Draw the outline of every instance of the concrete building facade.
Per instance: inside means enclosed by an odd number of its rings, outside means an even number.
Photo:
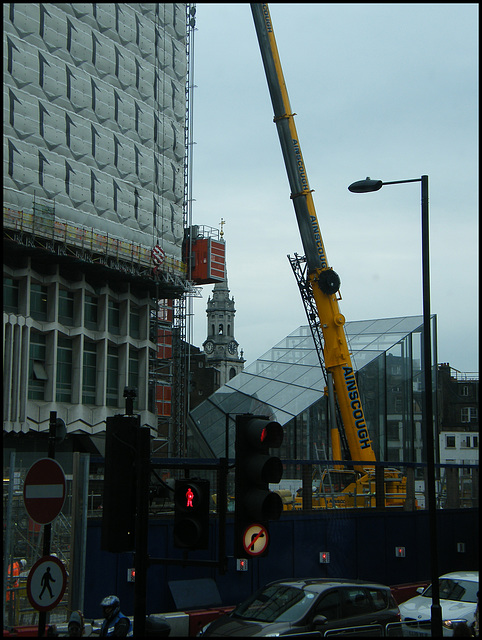
[[[138,393],[135,408],[144,424],[158,430],[154,392],[157,331],[153,327],[159,316],[159,299],[181,299],[186,290],[186,268],[183,258],[184,230],[186,226],[190,34],[194,24],[194,4],[97,4],[5,3],[4,12],[4,433],[41,433],[46,431],[52,409],[66,422],[68,434],[82,433],[91,436],[104,432],[106,416],[124,412],[123,387],[136,386]]]

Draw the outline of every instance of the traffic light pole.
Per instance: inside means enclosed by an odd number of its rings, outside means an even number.
[[[226,526],[227,504],[227,475],[229,470],[227,457],[220,459],[220,467],[218,475],[217,500],[218,515],[219,521],[219,536],[218,559],[220,574],[224,575],[227,571],[226,540]]]
[[[137,481],[135,537],[135,558],[134,562],[135,572],[134,597],[134,630],[137,637],[145,637],[146,614],[147,569],[149,565],[148,546],[148,522],[150,458],[150,432],[148,428],[139,426],[137,430],[136,463],[136,477]]]

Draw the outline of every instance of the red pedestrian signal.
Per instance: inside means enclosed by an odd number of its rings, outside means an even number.
[[[194,508],[193,501],[194,494],[191,487],[188,487],[188,488],[186,492],[186,507],[189,508]]]
[[[208,480],[200,479],[186,479],[184,480],[176,480],[174,496],[175,515],[174,520],[174,547],[188,549],[207,549],[209,545],[209,515],[210,493],[210,484]]]

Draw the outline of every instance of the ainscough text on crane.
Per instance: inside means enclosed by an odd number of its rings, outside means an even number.
[[[268,32],[272,32],[273,31],[270,19],[270,16],[267,4],[263,4],[262,7],[264,17],[266,26]]]
[[[361,449],[371,448],[371,446],[366,425],[357,387],[356,380],[351,367],[343,367],[344,377],[349,398],[351,401],[350,405],[352,410],[352,414],[354,418]]]

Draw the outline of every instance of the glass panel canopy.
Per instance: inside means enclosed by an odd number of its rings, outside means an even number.
[[[325,382],[309,326],[301,326],[296,329],[197,407],[189,414],[198,434],[190,440],[193,448],[189,455],[196,455],[195,441],[202,437],[217,458],[225,455],[226,414],[229,414],[229,429],[230,457],[234,456],[234,433],[235,415],[239,413],[251,413],[268,416],[284,425],[311,407],[323,397]],[[363,376],[363,387],[367,389],[365,380],[371,380],[369,371],[377,371],[376,391],[380,394],[386,383],[379,378],[385,376],[385,367],[377,366],[369,370],[368,365],[389,353],[401,353],[400,348],[394,346],[405,344],[408,336],[413,333],[420,333],[422,328],[422,316],[413,316],[348,322],[344,325],[355,371],[360,372],[366,368],[368,376]],[[373,413],[373,431],[380,437],[386,432],[379,410]],[[367,400],[368,414],[374,402]],[[373,396],[372,388],[368,393],[369,398]]]

